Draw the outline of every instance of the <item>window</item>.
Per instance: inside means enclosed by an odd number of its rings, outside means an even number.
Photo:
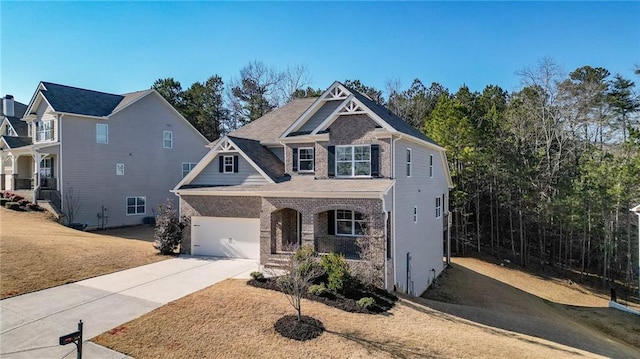
[[[298,161],[297,165],[298,171],[303,172],[314,172],[314,148],[298,148]]]
[[[117,163],[116,166],[116,175],[121,176],[125,175],[124,174],[124,164],[122,163]]]
[[[36,141],[46,141],[53,140],[53,122],[52,120],[49,120],[45,121],[40,121],[36,122]]]
[[[417,211],[417,207],[414,206],[413,215],[413,222],[416,223],[417,223],[417,217],[418,219]]]
[[[127,203],[127,215],[134,215],[145,214],[146,210],[146,197],[127,197],[126,201]]]
[[[108,144],[108,124],[96,124],[96,143]]]
[[[368,144],[363,146],[342,146],[336,147],[336,173],[338,177],[348,177],[371,176],[371,148]]]
[[[223,158],[224,160],[223,173],[233,173],[234,171],[234,156],[224,156]]]
[[[182,162],[182,178],[185,178],[189,173],[195,167],[197,163],[186,162]]]
[[[407,156],[406,161],[406,173],[407,177],[411,177],[411,173],[412,155],[412,150],[408,148],[407,147],[407,151],[406,156]]]
[[[173,146],[173,138],[172,131],[163,131],[163,148],[171,149]]]
[[[430,157],[429,172],[429,177],[433,178],[433,156],[431,153]]]
[[[53,162],[51,158],[46,158],[41,161],[40,166],[40,176],[43,178],[51,178],[53,173]]]
[[[6,134],[7,136],[11,136],[13,137],[17,136],[17,135],[13,128],[9,126],[7,126],[6,129]]]
[[[442,213],[442,200],[439,196],[435,198],[435,212],[436,218],[440,218]]]
[[[341,236],[359,236],[364,235],[366,224],[363,214],[354,211],[346,210],[336,210],[336,235]]]

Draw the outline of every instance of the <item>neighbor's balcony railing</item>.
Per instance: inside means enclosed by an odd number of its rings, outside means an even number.
[[[336,253],[344,255],[345,258],[350,259],[360,259],[359,247],[357,243],[357,237],[326,236],[328,237],[315,237],[315,250],[319,253]]]

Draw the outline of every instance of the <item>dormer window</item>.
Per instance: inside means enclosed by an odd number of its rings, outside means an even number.
[[[9,136],[16,137],[17,135],[13,128],[11,126],[7,126],[6,129],[6,135]]]

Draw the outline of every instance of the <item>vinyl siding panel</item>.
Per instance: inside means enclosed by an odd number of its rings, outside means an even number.
[[[223,185],[262,184],[268,183],[268,181],[248,162],[237,152],[225,153],[217,156],[189,183],[192,185]],[[223,173],[219,172],[219,160],[220,156],[228,156],[233,155],[238,156],[238,173]]]
[[[338,108],[342,101],[327,101],[321,108],[306,121],[298,131],[301,132],[309,131],[310,132],[320,125],[330,114]]]
[[[395,189],[395,210],[393,214],[395,233],[395,260],[396,286],[399,291],[407,292],[407,252],[412,257],[410,261],[411,282],[408,290],[419,296],[433,280],[434,275],[432,268],[437,276],[444,269],[443,258],[443,227],[444,215],[436,219],[435,214],[435,198],[446,193],[448,199],[448,189],[444,169],[438,152],[409,141],[400,140],[395,143],[394,157],[396,182]],[[406,176],[406,160],[407,148],[412,149],[412,166],[411,177]],[[432,153],[434,157],[434,176],[429,178],[429,157]],[[418,221],[414,224],[413,215],[414,206],[418,208]]]
[[[102,213],[102,206],[106,207],[107,227],[141,224],[143,217],[157,214],[157,206],[170,199],[177,205],[176,197],[169,191],[182,179],[182,162],[197,163],[207,152],[206,141],[195,132],[154,94],[150,94],[106,120],[67,116],[62,117],[62,150],[61,163],[63,170],[63,192],[71,188],[80,201],[80,212],[74,221],[88,224],[91,229],[102,224],[97,215]],[[146,197],[146,213],[142,215],[126,215],[126,197],[142,196]],[[108,124],[108,144],[96,144],[96,123]],[[163,149],[163,133],[166,129],[173,132],[173,149]],[[116,176],[116,163],[124,163],[124,176]]]

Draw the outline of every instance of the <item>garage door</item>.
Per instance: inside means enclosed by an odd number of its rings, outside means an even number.
[[[191,220],[191,254],[196,255],[240,258],[259,259],[260,255],[260,219],[248,218],[206,217],[193,216]]]

